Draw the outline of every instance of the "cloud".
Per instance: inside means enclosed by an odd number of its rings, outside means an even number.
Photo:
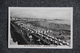
[[[35,8],[37,7],[33,8],[25,8],[15,7],[11,7],[10,10],[10,16],[14,17],[18,17],[25,18],[23,17],[30,18],[40,18],[53,19],[65,19],[69,20],[70,19],[72,15],[71,16],[72,12],[72,8],[66,8],[68,7],[64,8]]]

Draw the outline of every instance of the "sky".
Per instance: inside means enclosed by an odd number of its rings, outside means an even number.
[[[71,16],[72,18],[72,12],[73,14],[72,9],[73,11],[72,7],[9,7],[10,16],[12,17],[16,17],[25,18],[23,17],[28,18],[37,18],[50,19],[63,19],[70,20]]]

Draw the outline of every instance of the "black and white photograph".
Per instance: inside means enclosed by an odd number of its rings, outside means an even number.
[[[8,48],[63,48],[72,49],[73,47],[73,7],[8,7]]]

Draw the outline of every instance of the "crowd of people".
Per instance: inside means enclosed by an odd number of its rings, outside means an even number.
[[[35,42],[38,44],[42,44],[43,46],[43,44],[54,45],[65,45],[69,46],[70,44],[67,42],[63,40],[61,40],[53,36],[46,34],[49,33],[53,32],[54,31],[44,29],[42,30],[39,26],[39,29],[35,29],[34,26],[33,26],[30,24],[28,24],[16,22],[16,24],[22,28],[23,28],[31,33],[28,34],[30,35],[27,34],[29,41],[29,42],[33,42],[35,38]],[[38,27],[37,26],[37,28],[38,28]],[[36,37],[37,37],[37,38],[36,39]]]

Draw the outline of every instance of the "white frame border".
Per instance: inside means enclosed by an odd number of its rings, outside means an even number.
[[[27,45],[10,45],[10,8],[12,8],[12,7],[8,7],[8,48],[37,48],[44,49],[42,48],[46,49],[50,48],[48,49],[72,49],[73,47],[73,7],[13,7],[14,8],[71,8],[71,14],[72,12],[71,19],[71,47],[24,47]]]

